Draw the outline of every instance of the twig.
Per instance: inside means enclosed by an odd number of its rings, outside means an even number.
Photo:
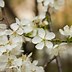
[[[59,54],[57,57],[56,55],[56,61],[58,68],[58,72],[62,72],[62,68],[60,58]]]
[[[56,60],[56,56],[55,56],[47,62],[44,67],[44,70],[55,58]]]

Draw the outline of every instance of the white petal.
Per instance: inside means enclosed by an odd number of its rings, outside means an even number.
[[[11,38],[12,43],[16,43],[23,42],[23,40],[21,36],[15,36],[17,37]]]
[[[48,6],[49,3],[51,3],[47,0],[45,0],[44,5],[44,6]]]
[[[11,29],[13,29],[15,31],[20,27],[16,24],[18,23],[14,23],[10,25]]]
[[[12,35],[13,33],[13,31],[9,29],[10,30],[5,30],[5,35]]]
[[[38,36],[37,36],[32,39],[32,43],[36,44],[41,42],[43,40]]]
[[[31,21],[27,19],[22,19],[21,22],[22,25],[30,25],[31,23]]]
[[[7,43],[8,43],[8,39],[7,36],[3,36],[1,37],[0,38],[0,45],[3,44],[3,45]]]
[[[47,32],[46,37],[45,35],[45,39],[49,40],[53,40],[51,39],[55,38],[55,34],[52,32]]]
[[[42,12],[39,16],[40,21],[41,20],[45,18],[45,12]]]
[[[29,36],[34,37],[37,35],[37,29],[34,29],[32,33],[33,34]]]
[[[42,38],[46,37],[45,36],[45,30],[41,28],[39,29],[38,30],[38,35]]]
[[[17,31],[18,34],[21,35],[24,33],[24,29],[23,31],[22,28],[19,28]]]
[[[16,19],[16,23],[20,25],[20,22],[18,18],[14,18]]]
[[[22,59],[15,59],[13,63],[14,66],[21,66],[22,64]]]
[[[5,46],[5,50],[6,49],[10,51],[18,46],[16,45],[18,44],[9,44]]]
[[[64,28],[64,31],[65,35],[69,35],[70,34],[70,30],[68,25],[67,24]]]
[[[53,48],[53,43],[49,41],[46,41],[46,44],[47,48]]]
[[[64,28],[65,31],[69,31],[69,26],[67,24]]]
[[[44,5],[44,6],[48,6],[48,4],[53,4],[54,2],[54,0],[45,0]]]
[[[44,47],[44,42],[41,42],[35,46],[37,49],[43,49]]]
[[[53,48],[56,48],[60,46],[56,44]]]
[[[46,21],[42,22],[46,25],[48,25],[48,21]]]
[[[6,52],[6,48],[2,47],[0,48],[0,52],[3,52],[1,53]]]
[[[37,59],[36,61],[35,59],[33,62],[34,65],[37,65],[38,63]]]
[[[3,0],[0,0],[0,7],[4,7],[5,4]]]
[[[44,0],[37,0],[38,3],[40,3]]]
[[[31,38],[25,37],[24,38],[25,41],[23,42],[28,41],[26,42],[31,42]]]
[[[33,28],[29,26],[25,26],[27,27],[24,27],[24,33],[28,33],[32,31],[33,29]]]
[[[62,35],[69,36],[70,34],[70,29],[68,25],[67,24],[64,28],[64,32],[62,29],[59,30]]]
[[[59,29],[59,32],[63,35],[65,35],[64,31],[61,29]]]

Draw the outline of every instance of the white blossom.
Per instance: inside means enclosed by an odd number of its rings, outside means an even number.
[[[63,35],[68,37],[72,37],[72,25],[70,28],[67,24],[63,29],[64,30],[60,29],[59,28],[59,32]]]
[[[0,0],[0,7],[4,7],[5,4],[3,0]]]
[[[29,58],[29,56],[23,55],[22,56],[22,57],[17,58],[16,56],[10,55],[11,56],[6,55],[2,55],[1,57],[0,55],[0,64],[3,64],[1,65],[0,66],[0,71],[5,71],[9,70],[11,72],[12,71],[13,72],[12,69],[15,69],[16,72],[34,72],[32,71],[37,72],[44,72],[44,71],[43,67],[39,66],[37,66],[38,61],[35,61],[31,62]],[[4,58],[5,58],[5,59],[4,60]]]
[[[44,0],[44,6],[48,6],[50,4],[54,4],[54,0]]]
[[[28,33],[32,31],[31,23],[32,22],[26,19],[20,20],[19,21],[16,17],[16,23],[14,23],[10,25],[11,29],[12,29],[18,33],[20,35],[22,35],[24,33]]]
[[[43,49],[45,45],[47,48],[52,48],[53,46],[52,42],[48,41],[51,40],[54,38],[55,38],[55,34],[52,32],[45,31],[44,29],[40,28],[38,30],[38,36],[35,36],[32,40],[33,43],[38,45],[34,46],[38,49]]]
[[[40,3],[44,0],[37,0],[38,3]]]
[[[49,52],[51,56],[58,56],[56,55],[61,54],[65,51],[66,51],[66,47],[63,47],[67,45],[67,43],[59,43],[61,44],[56,44],[50,52]]]

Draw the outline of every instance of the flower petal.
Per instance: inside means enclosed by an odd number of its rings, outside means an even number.
[[[40,3],[44,0],[37,0],[38,3]]]
[[[3,0],[0,0],[0,7],[4,7],[5,4]]]
[[[25,26],[27,27],[24,27],[24,33],[28,33],[32,31],[33,29],[33,28],[29,26]]]
[[[8,43],[8,39],[7,36],[1,36],[0,39],[0,45],[4,45],[4,44]]]
[[[5,35],[12,35],[13,33],[13,31],[9,29],[10,30],[5,30]]]
[[[64,31],[61,29],[59,29],[59,32],[63,35],[65,35]]]
[[[19,26],[20,24],[20,22],[18,18],[14,18],[16,19],[16,22]]]
[[[21,22],[22,25],[30,25],[31,23],[31,21],[27,19],[22,19]]]
[[[53,48],[53,43],[49,41],[46,41],[46,44],[47,48]]]
[[[44,47],[44,42],[41,42],[35,46],[37,49],[43,49]]]
[[[64,31],[66,36],[70,35],[70,30],[68,25],[67,25],[64,27]]]
[[[49,40],[53,40],[51,39],[55,38],[55,34],[52,32],[47,32],[46,37],[45,35],[45,39]]]
[[[32,39],[32,43],[36,44],[41,42],[42,40],[39,36],[36,36]]]
[[[37,29],[34,29],[31,34],[30,37],[35,37],[37,34]]]
[[[17,31],[18,34],[21,35],[24,33],[24,29],[23,31],[22,28],[19,28]]]
[[[22,59],[16,59],[13,61],[13,65],[16,66],[21,66],[22,64]]]
[[[20,27],[16,24],[18,23],[14,23],[10,25],[11,29],[13,29],[15,31]]]
[[[45,36],[45,30],[41,28],[39,28],[38,31],[38,35],[42,38],[46,37]]]

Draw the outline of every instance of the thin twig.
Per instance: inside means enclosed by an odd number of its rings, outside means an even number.
[[[57,57],[56,55],[56,61],[58,68],[58,72],[62,72],[62,68],[60,58],[59,54]]]
[[[55,58],[56,60],[56,56],[55,56],[47,62],[44,67],[44,70]]]

